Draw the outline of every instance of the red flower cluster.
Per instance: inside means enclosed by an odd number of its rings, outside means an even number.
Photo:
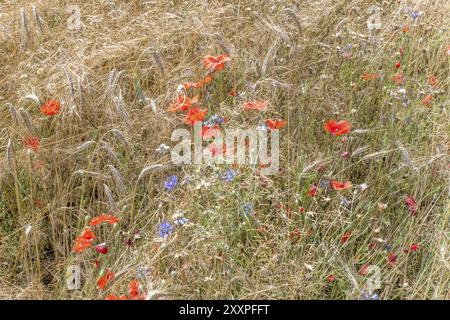
[[[60,111],[61,106],[59,101],[52,99],[50,100],[49,100],[44,104],[40,107],[40,109],[41,113],[47,116],[50,116],[57,115]]]
[[[203,121],[209,109],[201,109],[198,95],[191,98],[185,95],[181,95],[172,103],[170,105],[168,109],[169,112],[180,112],[187,111],[184,121],[187,124],[193,126],[198,121]],[[231,60],[225,55],[224,54],[217,56],[208,56],[204,57],[203,62],[205,68],[209,73],[201,80],[197,82],[186,82],[181,85],[185,90],[194,89],[199,89],[209,84],[214,80],[213,75],[214,72],[222,71],[225,67],[225,62]]]
[[[74,252],[79,253],[83,252],[86,249],[92,246],[92,241],[96,238],[94,233],[93,232],[90,228],[86,228],[83,232],[82,235],[75,238],[75,245],[73,249]]]

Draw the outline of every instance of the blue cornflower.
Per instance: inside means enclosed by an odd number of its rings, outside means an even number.
[[[411,17],[411,18],[415,20],[416,19],[420,16],[420,13],[418,11],[414,11],[410,13]]]
[[[204,121],[203,124],[209,126],[213,126],[217,124],[222,124],[225,120],[224,118],[216,114],[210,116],[208,120]]]
[[[243,208],[244,214],[247,216],[253,215],[254,211],[254,209],[253,204],[249,203],[245,203],[242,208]]]
[[[227,169],[222,175],[222,179],[228,182],[231,182],[234,178],[236,176],[236,172],[235,171],[231,169]]]
[[[160,224],[158,230],[159,228],[159,234],[161,238],[165,238],[171,235],[171,234],[173,230],[173,226],[169,222],[165,221]]]
[[[164,183],[164,187],[166,191],[172,191],[176,186],[178,182],[178,179],[176,175],[172,175],[168,177]]]

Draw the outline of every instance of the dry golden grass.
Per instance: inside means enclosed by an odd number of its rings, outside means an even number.
[[[109,294],[126,294],[128,283],[145,268],[150,274],[140,281],[145,290],[174,299],[358,299],[368,280],[357,272],[363,264],[377,265],[381,270],[382,286],[377,291],[381,299],[448,299],[450,278],[448,237],[449,201],[449,123],[448,100],[449,46],[447,1],[218,1],[28,1],[0,1],[0,299],[103,299]],[[267,118],[283,118],[289,125],[281,130],[280,175],[261,177],[253,167],[241,166],[233,183],[226,184],[216,177],[223,167],[171,166],[169,156],[154,152],[161,143],[171,146],[171,131],[185,125],[166,108],[176,98],[178,84],[203,78],[202,57],[228,52],[231,61],[204,94],[209,113],[228,117],[230,127],[255,127]],[[109,253],[99,257],[99,270],[93,262],[99,256],[93,249],[78,255],[72,252],[73,242],[92,217],[118,210],[119,224],[96,229],[97,241],[108,243]],[[190,222],[161,243],[157,237],[157,225],[182,210]],[[340,192],[322,190],[316,198],[306,196],[311,185],[327,178],[352,181],[354,189]],[[345,145],[322,129],[324,121],[335,118],[348,120],[353,128]],[[367,23],[369,5],[381,6],[382,29],[375,32],[378,43],[368,41]],[[69,265],[82,267],[82,290],[67,291],[66,274]],[[262,116],[242,112],[242,101],[255,99],[269,100],[269,108]],[[62,112],[54,117],[44,117],[38,107],[50,97],[62,101]],[[172,174],[191,181],[168,194],[161,188],[165,177]],[[68,30],[68,5],[80,6],[82,30]],[[107,268],[115,272],[115,278],[103,291],[96,288],[99,276]],[[40,138],[40,152],[26,151],[21,142],[29,134]],[[406,84],[399,86],[392,82],[395,61],[400,61]],[[419,208],[413,217],[403,203],[406,196],[413,196]],[[244,203],[253,203],[255,214],[248,218],[241,213]],[[416,21],[403,9],[407,7],[424,12]],[[361,78],[364,72],[381,74],[381,79],[365,81]],[[165,165],[138,179],[144,168],[157,164]],[[441,81],[435,89],[426,82],[431,74]],[[428,108],[420,103],[428,93],[434,96]],[[302,239],[293,242],[289,234],[298,229]],[[353,234],[345,245],[339,242],[347,230]],[[417,252],[404,252],[413,242],[420,244]],[[394,265],[387,262],[389,252],[398,256]],[[353,153],[349,159],[339,156],[345,148]],[[237,99],[227,95],[234,88],[241,94]],[[352,58],[342,50],[351,43]],[[347,209],[341,204],[342,196],[352,205]],[[332,284],[325,279],[331,274],[337,277]],[[402,46],[405,51],[403,58],[396,54]],[[358,186],[365,183],[369,188],[361,192]],[[402,86],[407,91],[404,98],[399,90]],[[291,217],[285,208],[290,208],[295,212]],[[401,30],[408,23],[410,32]]]

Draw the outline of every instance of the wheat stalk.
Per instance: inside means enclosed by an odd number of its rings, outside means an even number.
[[[29,38],[29,29],[28,25],[27,18],[25,11],[23,8],[20,8],[20,15],[21,19],[20,21],[21,25],[21,29],[23,30],[26,37],[26,42]]]
[[[42,34],[43,32],[43,24],[42,19],[38,10],[35,5],[32,5],[32,12],[34,19],[36,25],[38,29]]]

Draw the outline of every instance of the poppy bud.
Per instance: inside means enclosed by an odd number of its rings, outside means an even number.
[[[95,248],[96,251],[101,254],[106,254],[108,252],[108,248],[106,244],[107,243],[104,243],[97,245]]]

